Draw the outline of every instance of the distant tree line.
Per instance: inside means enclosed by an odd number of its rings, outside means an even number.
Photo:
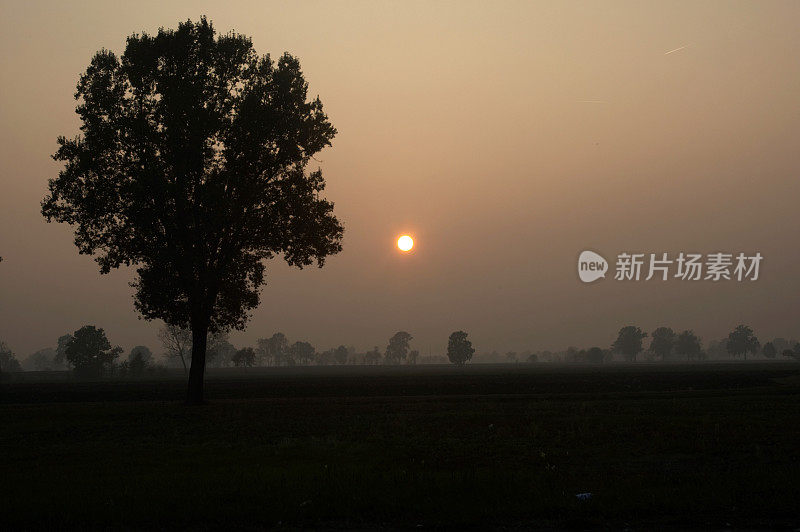
[[[377,346],[362,352],[351,346],[340,345],[319,352],[310,342],[299,340],[292,342],[281,332],[257,340],[255,345],[236,348],[229,340],[228,333],[209,333],[207,340],[207,363],[209,367],[251,367],[357,365],[386,365],[446,363],[461,365],[473,360],[479,363],[530,363],[549,362],[598,364],[618,360],[629,362],[645,361],[700,361],[708,359],[745,359],[759,354],[768,359],[776,359],[779,355],[800,361],[800,341],[776,338],[762,345],[750,326],[738,325],[723,339],[710,341],[705,348],[702,341],[691,329],[677,332],[668,327],[659,327],[648,333],[636,326],[628,325],[620,329],[614,342],[607,348],[595,346],[584,349],[569,347],[562,351],[491,352],[477,355],[465,331],[455,331],[449,336],[446,354],[422,356],[411,345],[414,336],[404,330],[391,335],[383,351]],[[0,341],[0,372],[7,373],[22,371],[73,371],[76,376],[90,378],[110,376],[141,376],[153,374],[171,368],[180,368],[188,373],[191,364],[192,336],[190,329],[166,325],[159,330],[158,337],[163,350],[160,363],[149,348],[142,345],[136,346],[124,357],[122,347],[112,345],[102,328],[87,324],[72,333],[59,336],[54,347],[39,349],[20,362],[6,343]]]

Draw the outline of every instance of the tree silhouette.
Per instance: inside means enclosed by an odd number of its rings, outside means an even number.
[[[471,343],[467,338],[467,333],[463,331],[456,331],[451,334],[449,338],[447,350],[447,356],[451,363],[458,365],[463,365],[472,358],[475,351]]]
[[[702,356],[702,347],[700,339],[690,330],[685,330],[676,337],[674,349],[677,354],[687,357],[687,360],[698,359]]]
[[[652,338],[649,350],[661,358],[662,361],[666,360],[667,356],[671,353],[674,347],[676,339],[676,334],[671,328],[665,327],[659,327],[650,334]]]
[[[152,352],[145,346],[136,346],[130,351],[128,358],[128,369],[132,375],[140,375],[144,373],[151,361],[152,357]]]
[[[232,359],[237,350],[229,340],[228,333],[219,331],[208,336],[207,347],[207,351],[208,363],[212,366],[221,367],[225,367],[229,366],[233,363]]]
[[[379,364],[381,359],[381,355],[379,350],[376,345],[372,350],[367,352],[365,355],[365,363],[372,365]]]
[[[4,372],[17,372],[22,370],[20,363],[16,358],[13,352],[4,342],[0,342],[0,375]]]
[[[56,364],[54,361],[56,357],[56,350],[48,347],[39,350],[26,357],[23,363],[23,367],[27,370],[42,371],[52,371],[60,368],[60,364]]]
[[[59,337],[57,341],[56,354],[54,360],[56,364],[61,365],[67,365],[66,356],[66,349],[72,339],[72,334],[66,334]]]
[[[240,367],[251,367],[255,364],[256,356],[254,349],[251,347],[246,347],[236,351],[231,358],[235,366]]]
[[[298,341],[289,346],[289,357],[299,365],[308,365],[314,360],[315,352],[315,348],[308,342]]]
[[[100,376],[107,372],[122,351],[119,346],[112,347],[103,329],[99,329],[94,326],[87,325],[82,327],[73,333],[72,338],[66,348],[65,354],[67,360],[73,367],[79,376],[88,377],[95,377]]]
[[[735,357],[743,354],[745,361],[748,352],[756,354],[760,345],[758,340],[755,336],[753,331],[750,327],[743,325],[739,325],[729,334],[726,346],[726,350]]]
[[[349,353],[347,347],[343,345],[341,345],[334,349],[333,354],[333,359],[335,364],[341,365],[345,365],[347,362]]]
[[[301,267],[316,263],[321,267],[326,257],[341,250],[342,226],[333,213],[333,204],[319,196],[325,185],[321,171],[304,171],[312,156],[328,145],[336,133],[318,99],[307,101],[307,85],[297,59],[286,53],[277,61],[257,55],[249,38],[236,34],[218,35],[205,17],[196,23],[187,21],[174,30],[162,29],[155,35],[132,35],[121,58],[106,49],[96,54],[78,84],[76,94],[82,134],[74,138],[59,137],[55,160],[66,163],[58,178],[49,181],[49,195],[42,201],[42,213],[48,220],[73,224],[79,253],[95,255],[102,274],[122,265],[136,266],[135,307],[145,319],[163,319],[167,324],[192,328],[192,358],[187,395],[188,403],[202,403],[207,331],[243,329],[250,311],[259,304],[260,287],[265,283],[263,261],[280,253],[290,265]]]
[[[789,357],[794,359],[800,362],[800,343],[796,343],[793,349],[785,349],[782,353],[783,356]]]
[[[263,338],[258,340],[258,349],[260,358],[269,365],[294,365],[295,362],[289,349],[288,339],[283,333],[279,332],[273,334],[270,338],[266,339]]]
[[[612,345],[612,350],[622,354],[627,361],[635,361],[638,353],[642,351],[642,341],[647,335],[639,327],[631,326],[626,326],[620,329],[617,340]]]
[[[406,359],[409,348],[409,342],[414,338],[407,332],[403,331],[399,331],[391,337],[387,346],[385,354],[385,359],[388,364],[399,364],[401,361]]]

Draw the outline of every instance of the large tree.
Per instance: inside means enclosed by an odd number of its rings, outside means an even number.
[[[106,49],[97,53],[79,81],[76,94],[82,133],[74,138],[59,137],[55,160],[66,163],[58,178],[49,181],[49,194],[42,203],[42,214],[49,220],[73,224],[79,253],[94,255],[103,274],[122,265],[136,266],[135,306],[145,319],[162,319],[168,324],[192,329],[192,355],[187,398],[189,403],[202,403],[207,332],[244,328],[250,310],[259,304],[260,287],[264,284],[264,261],[279,253],[292,266],[323,265],[325,258],[341,250],[342,226],[333,213],[333,204],[319,196],[325,184],[320,170],[305,171],[313,155],[329,145],[336,132],[326,116],[319,98],[307,99],[307,85],[297,59],[286,53],[275,62],[269,55],[258,57],[249,38],[233,33],[218,36],[209,21],[181,23],[176,30],[162,29],[155,35],[132,35],[121,58]]]

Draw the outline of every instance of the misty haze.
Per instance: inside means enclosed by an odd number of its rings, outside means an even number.
[[[800,528],[797,500],[800,398],[799,160],[800,130],[800,4],[792,2],[365,2],[0,2],[0,425],[2,529],[643,529]]]

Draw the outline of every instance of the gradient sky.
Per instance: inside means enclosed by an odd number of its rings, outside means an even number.
[[[72,96],[78,79],[95,52],[104,47],[122,54],[127,36],[207,15],[219,31],[233,30],[251,36],[258,53],[298,55],[313,94],[319,94],[339,135],[318,157],[328,183],[327,192],[346,228],[343,251],[321,269],[292,270],[277,260],[269,264],[269,283],[246,331],[231,336],[238,347],[278,331],[323,349],[340,344],[383,348],[395,330],[409,330],[422,354],[442,352],[451,331],[467,330],[478,351],[608,346],[621,326],[692,328],[706,340],[722,337],[738,323],[750,324],[762,339],[800,336],[799,230],[800,226],[800,2],[310,2],[306,3],[105,1],[88,2],[0,2],[0,237],[0,336],[20,357],[55,344],[57,337],[89,323],[105,328],[111,341],[127,349],[141,343],[161,352],[155,333],[160,324],[138,320],[132,304],[131,271],[123,269],[102,277],[91,258],[78,255],[68,226],[46,223],[38,211],[48,178],[56,176],[60,166],[50,159],[58,135],[76,135],[79,125]],[[583,249],[593,249],[612,259],[618,252],[762,252],[761,279],[755,282],[619,282],[609,278],[587,286],[577,280],[576,258]],[[401,256],[393,242],[402,231],[416,235],[415,253]]]

